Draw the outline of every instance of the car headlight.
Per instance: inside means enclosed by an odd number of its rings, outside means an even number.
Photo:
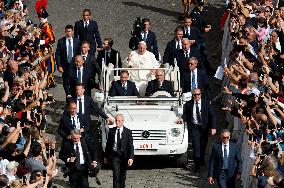
[[[180,128],[172,128],[171,131],[171,136],[176,137],[178,137],[181,133],[181,132]]]

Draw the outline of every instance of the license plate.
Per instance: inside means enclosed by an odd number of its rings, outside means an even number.
[[[153,143],[139,143],[141,144],[137,144],[136,149],[140,150],[151,149],[157,149],[157,144]]]

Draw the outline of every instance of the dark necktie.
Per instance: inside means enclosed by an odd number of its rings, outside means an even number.
[[[228,158],[227,145],[224,145],[224,152],[223,165],[223,169],[228,169]]]
[[[201,117],[199,107],[198,102],[196,102],[196,109],[197,123],[200,124],[201,124]]]
[[[188,55],[188,50],[187,52],[186,50],[185,55],[186,60],[188,60],[189,56]]]
[[[127,94],[127,89],[125,84],[122,84],[123,92],[124,96],[128,95]]]
[[[82,83],[82,71],[79,67],[77,70],[78,71],[77,82],[78,83]]]
[[[89,22],[85,21],[84,27],[87,31],[88,27],[88,23]]]
[[[80,165],[80,155],[78,143],[76,143],[76,152],[75,150],[76,154],[75,158],[76,156],[76,167],[79,167]]]
[[[87,57],[86,57],[84,54],[83,59],[85,63]]]
[[[110,58],[110,51],[107,51],[107,57]]]
[[[72,51],[71,39],[69,37],[68,42],[68,54],[67,59],[68,63],[71,63],[72,59],[72,53],[73,49]]]
[[[83,114],[82,105],[82,99],[80,98],[78,98],[79,102],[79,114]]]
[[[120,155],[121,149],[121,142],[120,133],[120,129],[117,129],[117,142],[116,147],[117,153],[119,153]]]
[[[75,117],[73,115],[72,120],[72,124],[74,130],[76,127]]]
[[[177,46],[177,50],[180,50],[180,42],[178,40]]]
[[[144,32],[144,34],[143,41],[146,42],[147,36],[147,32]]]

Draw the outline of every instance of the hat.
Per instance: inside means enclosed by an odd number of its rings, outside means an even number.
[[[35,8],[39,18],[47,18],[49,15],[46,10],[47,6],[47,0],[37,0],[35,6]]]
[[[19,163],[15,161],[12,161],[8,163],[6,167],[7,170],[10,171],[18,167]]]

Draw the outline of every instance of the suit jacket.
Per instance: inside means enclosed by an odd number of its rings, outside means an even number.
[[[86,95],[84,95],[84,114],[85,120],[89,123],[86,125],[91,125],[88,127],[86,127],[86,132],[88,132],[92,129],[91,122],[91,117],[90,117],[92,113],[100,116],[105,119],[109,118],[108,117],[104,112],[98,105],[98,103],[93,101],[93,100],[90,96]],[[75,100],[78,98],[74,98]]]
[[[71,117],[69,113],[64,113],[60,120],[59,126],[58,129],[58,134],[62,137],[64,141],[66,141],[68,136],[70,135],[73,128]],[[89,127],[89,123],[87,121],[85,116],[80,114],[78,114],[78,118],[80,123],[80,128],[82,128],[87,129],[85,128]]]
[[[171,40],[170,42],[168,42],[164,53],[163,60],[163,64],[169,63],[170,65],[174,66],[174,59],[176,56],[178,50],[176,48],[176,40],[175,39]]]
[[[128,160],[129,159],[134,159],[134,148],[133,144],[132,131],[129,129],[125,127],[123,127],[123,130],[121,138],[121,152],[123,157]],[[114,151],[113,148],[115,143],[115,139],[116,127],[109,129],[108,138],[105,150],[105,157],[109,159],[111,159],[113,156]]]
[[[66,92],[67,95],[71,95],[74,99],[76,97],[76,93],[77,75],[77,67],[73,64],[74,65],[70,67],[68,72],[66,88],[64,88]],[[91,66],[86,65],[84,66],[83,67],[83,75],[82,82],[85,86],[85,95],[89,95],[91,94],[92,82],[91,78],[95,76],[92,75],[92,70]]]
[[[120,80],[114,82],[113,83],[110,89],[109,94],[111,96],[138,96],[138,94],[139,94],[136,86],[134,82],[128,80],[127,83],[127,90],[125,95],[124,88],[123,89],[122,84]]]
[[[194,40],[196,41],[194,45],[194,46],[198,46],[197,45],[202,43],[205,42],[203,37],[202,34],[199,29],[193,26],[190,27],[190,32],[189,34],[185,32],[186,30],[185,26],[184,28],[183,26],[183,38],[188,38],[190,40]]]
[[[219,142],[213,145],[212,151],[209,163],[208,176],[208,177],[212,177],[215,179],[219,177],[220,175],[221,169],[223,165],[223,157],[222,144],[223,143]],[[238,147],[236,143],[230,142],[229,142],[228,169],[228,178],[230,178],[236,175],[236,173],[241,173],[241,161],[240,152]]]
[[[64,38],[59,39],[57,45],[57,47],[55,55],[57,66],[58,67],[62,67],[64,71],[68,71],[69,63],[68,65],[67,58],[67,52],[66,41],[66,37],[62,37]],[[80,54],[80,40],[77,40],[79,39],[73,37],[73,57],[74,57],[79,54]],[[71,65],[71,62],[70,63]]]
[[[204,70],[197,68],[197,78],[198,88],[202,91],[202,95],[204,95],[207,99],[211,101],[211,93],[208,80],[208,77]],[[182,74],[181,75],[181,86],[183,90],[184,93],[189,92],[191,92],[191,71],[187,71],[186,73]]]
[[[84,27],[84,21],[82,20],[75,22],[74,31],[74,37],[79,39],[81,42],[86,41],[88,41],[91,45],[93,47],[96,49],[96,44],[95,46],[96,42],[98,46],[100,48],[102,48],[102,42],[100,36],[100,34],[98,28],[97,22],[93,20],[89,20],[88,28],[86,30]]]
[[[162,82],[162,86],[160,86],[160,84],[156,79],[154,80],[149,81],[147,86],[145,96],[150,96],[154,93],[158,91],[165,91],[171,94],[171,96],[174,96],[174,92],[173,83],[171,81],[165,80]]]
[[[98,161],[99,157],[98,159],[97,151],[95,151],[95,148],[92,143],[91,143],[83,137],[82,136],[80,140],[84,158],[85,164],[89,166],[91,165],[92,161]],[[67,163],[67,159],[71,157],[72,155],[75,156],[76,152],[74,148],[74,143],[70,140],[69,140],[63,144],[59,153],[59,158],[66,163]],[[75,161],[73,164],[71,163],[69,167],[75,167]]]
[[[188,63],[189,58],[191,58],[191,57],[195,57],[199,60],[199,64],[201,62],[200,57],[200,55],[197,48],[192,46],[191,45],[190,50],[189,57],[188,59],[186,59],[183,49],[177,51],[176,60],[177,60],[177,64],[181,73],[181,75],[185,72],[189,70],[188,67]]]
[[[201,121],[203,130],[216,129],[216,115],[214,110],[212,106],[206,99],[202,98],[201,101]],[[192,99],[184,104],[183,109],[183,115],[182,117],[186,123],[190,126],[193,124],[193,110],[194,102],[196,102]]]
[[[154,57],[158,60],[159,59],[159,55],[157,43],[156,37],[155,33],[149,30],[148,31],[148,32],[146,40],[147,50],[151,52],[156,56]],[[142,41],[143,41],[142,36],[141,34],[137,36],[139,42]],[[138,44],[137,45],[138,47]]]
[[[110,62],[111,63],[116,67],[116,62],[117,52],[118,54],[118,67],[116,68],[120,68],[122,67],[122,63],[121,58],[119,52],[113,49],[111,49],[110,56],[109,58],[107,54],[106,55],[106,50],[102,50],[98,52],[97,59],[97,63],[102,70],[102,59],[103,57],[105,61],[105,65],[108,66]]]
[[[89,87],[92,88],[98,88],[98,83],[95,82],[95,75],[97,74],[99,81],[101,80],[101,69],[98,63],[97,63],[95,55],[93,55],[89,53],[88,53],[87,57],[84,63],[84,66],[91,71],[91,78]]]

